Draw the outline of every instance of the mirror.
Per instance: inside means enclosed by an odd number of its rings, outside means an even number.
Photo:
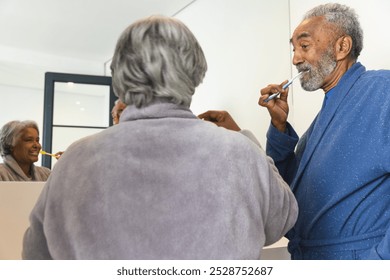
[[[0,32],[0,102],[1,106],[0,127],[11,120],[33,120],[37,122],[40,130],[41,145],[44,139],[43,116],[45,72],[73,73],[102,76],[109,76],[110,72],[108,68],[118,37],[126,26],[138,19],[152,14],[175,15],[196,0],[152,0],[138,1],[134,0],[109,2],[101,0],[95,0],[92,5],[75,0],[70,0],[66,2],[57,0],[40,0],[32,2],[24,1],[0,1],[0,23],[8,28],[3,28]],[[82,125],[91,126],[96,126],[83,118]],[[36,165],[40,165],[45,156],[40,158]],[[99,122],[98,127],[107,125]]]

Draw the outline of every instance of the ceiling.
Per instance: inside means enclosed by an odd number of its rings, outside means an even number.
[[[158,14],[171,16],[197,0],[190,0],[33,0],[0,0],[0,45],[8,47],[59,56],[104,62],[111,58],[117,40],[121,32],[131,23],[140,18],[154,14]]]

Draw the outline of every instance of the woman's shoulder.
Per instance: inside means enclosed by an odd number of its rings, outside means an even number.
[[[9,169],[6,164],[2,163],[0,163],[0,181],[14,181],[13,177]]]
[[[42,166],[35,166],[35,180],[38,181],[46,181],[51,173],[51,170],[49,168]]]
[[[1,175],[3,173],[9,173],[9,169],[5,163],[0,163],[0,171]]]

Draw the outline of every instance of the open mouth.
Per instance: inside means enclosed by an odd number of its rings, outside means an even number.
[[[308,73],[308,72],[311,70],[306,68],[304,69],[297,69],[298,71],[303,73],[304,74]]]

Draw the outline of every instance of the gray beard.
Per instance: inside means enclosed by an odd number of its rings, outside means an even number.
[[[329,52],[324,53],[319,62],[317,68],[312,65],[308,65],[307,67],[302,66],[299,68],[305,68],[310,70],[308,73],[308,78],[305,80],[301,79],[301,85],[304,90],[309,91],[313,91],[317,90],[322,87],[323,84],[326,77],[332,73],[336,67],[337,63],[331,50],[327,51]]]

